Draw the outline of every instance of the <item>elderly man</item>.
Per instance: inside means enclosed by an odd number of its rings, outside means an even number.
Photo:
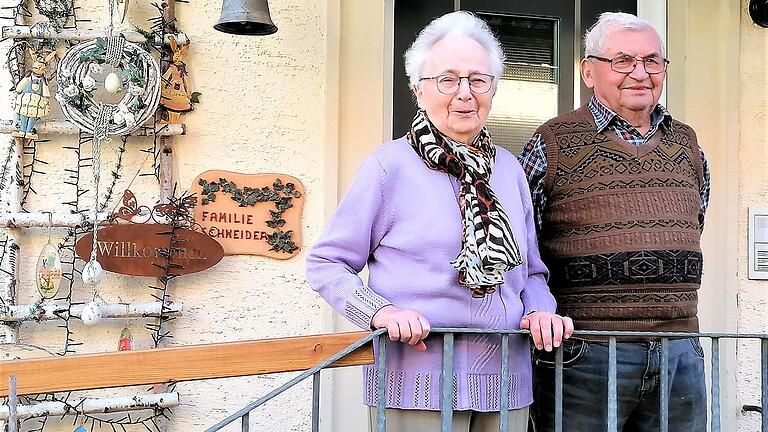
[[[604,13],[585,36],[585,57],[581,63],[582,79],[595,93],[585,106],[544,123],[535,133],[519,158],[526,172],[532,194],[542,256],[551,271],[550,287],[558,303],[559,313],[573,318],[576,329],[698,332],[697,293],[700,284],[702,257],[699,242],[709,195],[708,166],[692,128],[674,119],[659,102],[668,62],[658,33],[646,21],[625,13]],[[606,431],[608,411],[607,401],[608,347],[605,339],[564,340],[563,423],[565,431]],[[655,339],[619,341],[617,349],[618,431],[658,431],[660,420],[660,376],[661,342]],[[682,338],[669,341],[669,431],[705,431],[706,411],[703,352],[697,338]],[[546,352],[536,356],[537,403],[536,420],[538,432],[554,430],[554,353]]]

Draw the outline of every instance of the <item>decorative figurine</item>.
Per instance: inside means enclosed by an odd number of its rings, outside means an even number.
[[[51,109],[49,101],[50,93],[45,74],[48,63],[56,54],[55,50],[43,58],[43,60],[37,59],[33,64],[31,69],[21,80],[16,87],[16,91],[17,95],[14,108],[19,117],[18,122],[18,131],[11,133],[15,137],[33,139],[39,139],[34,128],[37,121],[42,117],[50,113]],[[34,59],[36,56],[36,52],[29,50]]]
[[[188,49],[190,42],[188,38],[182,33],[178,42],[175,35],[169,36],[170,46],[173,52],[173,61],[165,71],[162,77],[161,99],[160,104],[168,110],[168,123],[179,123],[179,118],[181,113],[188,112],[193,110],[193,103],[196,101],[198,93],[191,93],[188,88],[186,78],[188,74],[186,70],[186,66],[182,59]]]
[[[126,326],[121,332],[120,337],[118,344],[118,351],[127,351],[132,350],[133,338],[131,332]]]

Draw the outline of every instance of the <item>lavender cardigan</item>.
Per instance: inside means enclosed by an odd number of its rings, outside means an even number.
[[[546,285],[547,270],[539,256],[528,184],[517,159],[499,147],[490,184],[506,212],[523,257],[523,264],[506,273],[505,283],[492,295],[478,300],[457,283],[457,271],[449,264],[461,250],[461,228],[457,181],[445,173],[429,170],[405,139],[384,143],[363,161],[354,180],[322,236],[309,252],[307,266],[308,282],[334,309],[363,329],[369,330],[372,317],[381,307],[389,304],[418,311],[435,327],[518,328],[521,317],[532,310],[555,312],[556,304]],[[387,408],[439,410],[442,343],[441,335],[426,338],[427,352],[420,352],[405,344],[389,342],[387,349]],[[457,410],[498,411],[500,387],[500,337],[484,335],[457,335],[455,339],[453,407]],[[532,403],[531,360],[527,337],[513,336],[510,340],[510,409],[522,408]],[[364,404],[376,405],[376,369],[369,366],[364,368]],[[357,275],[367,263],[370,272],[367,286]]]

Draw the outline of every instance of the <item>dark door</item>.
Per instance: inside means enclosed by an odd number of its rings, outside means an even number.
[[[395,3],[395,24],[393,88],[393,137],[400,137],[409,129],[416,107],[404,70],[403,54],[422,28],[437,16],[459,9],[472,11],[485,20],[499,38],[506,57],[505,69],[499,83],[487,124],[497,144],[517,154],[536,128],[544,121],[574,108],[574,86],[581,82],[575,67],[580,59],[581,33],[595,22],[599,13],[606,10],[636,13],[636,0],[582,0],[580,9],[576,10],[574,0],[511,1],[507,0],[448,0],[414,1],[400,0]]]

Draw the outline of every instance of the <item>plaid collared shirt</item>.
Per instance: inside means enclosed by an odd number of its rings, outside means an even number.
[[[588,104],[588,108],[594,117],[598,133],[602,132],[607,128],[626,141],[639,146],[648,140],[662,127],[668,130],[671,126],[672,116],[662,105],[658,104],[651,114],[651,129],[644,135],[600,101],[593,95]],[[537,227],[540,231],[543,225],[543,211],[546,206],[548,197],[544,194],[544,180],[547,168],[546,147],[542,141],[540,134],[536,133],[531,138],[518,157],[518,159],[526,174],[530,188]],[[704,180],[700,188],[701,204],[699,211],[699,220],[702,231],[704,226],[704,219],[709,200],[711,185],[710,172],[703,148],[700,154],[703,166],[703,174]]]

